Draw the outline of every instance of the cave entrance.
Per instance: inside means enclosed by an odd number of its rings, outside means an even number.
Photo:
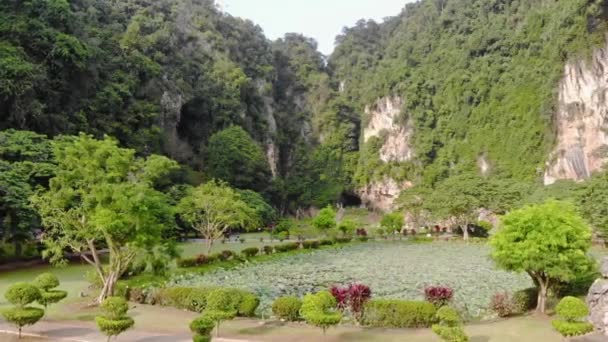
[[[340,197],[340,203],[341,203],[343,207],[359,207],[362,205],[362,201],[360,197],[356,194],[351,192],[343,192]]]

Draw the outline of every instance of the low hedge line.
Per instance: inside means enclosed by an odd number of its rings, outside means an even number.
[[[170,287],[168,288],[132,288],[128,290],[126,295],[129,300],[138,303],[173,307],[179,309],[183,309],[196,312],[201,312],[205,309],[207,302],[207,297],[211,292],[221,287],[199,287],[195,288],[189,287]],[[238,316],[245,317],[252,317],[260,303],[259,298],[254,294],[247,291],[236,289],[228,289],[233,306],[236,311]]]
[[[435,321],[436,308],[433,304],[423,301],[412,301],[384,299],[372,300],[366,303],[362,320],[363,324],[368,326],[377,327],[407,328],[424,327],[430,327]]]
[[[193,257],[185,258],[181,258],[177,260],[178,267],[183,268],[196,267],[229,260],[233,260],[244,261],[250,258],[263,253],[268,255],[275,253],[282,253],[296,250],[300,248],[305,249],[316,249],[322,246],[327,246],[342,243],[348,243],[352,241],[352,238],[344,237],[339,237],[341,238],[317,240],[307,240],[300,242],[288,242],[272,246],[268,245],[264,246],[261,248],[252,247],[244,249],[238,254],[229,250],[207,255],[203,254]],[[368,240],[360,240],[364,241]]]

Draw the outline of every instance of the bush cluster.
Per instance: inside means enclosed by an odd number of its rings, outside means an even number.
[[[295,250],[299,248],[299,244],[295,242],[287,242],[289,243],[278,244],[274,246],[275,252],[285,252]]]
[[[553,327],[562,335],[566,337],[583,335],[593,331],[593,324],[583,321],[589,313],[589,311],[586,305],[581,299],[571,296],[567,296],[562,298],[556,307],[556,312],[560,319],[553,320],[552,323]]]
[[[145,304],[168,306],[196,312],[203,312],[208,306],[208,298],[211,293],[219,289],[226,291],[230,294],[233,308],[237,311],[238,316],[245,317],[249,317],[253,316],[260,303],[259,298],[254,294],[250,292],[238,289],[211,287],[170,287],[168,288],[152,289],[132,288],[129,292],[129,300]]]
[[[363,313],[362,322],[365,325],[375,327],[408,328],[421,327],[430,327],[435,320],[436,308],[434,305],[428,302],[386,299],[369,300],[365,305]]]
[[[307,249],[316,249],[320,247],[320,241],[314,240],[307,240],[302,242],[302,248]]]
[[[507,292],[498,292],[492,296],[490,305],[490,309],[494,312],[500,317],[505,317],[509,316],[514,313],[514,309],[515,305],[512,296]]]

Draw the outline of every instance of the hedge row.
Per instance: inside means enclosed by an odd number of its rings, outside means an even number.
[[[243,261],[262,253],[267,254],[280,253],[292,251],[300,248],[307,249],[316,249],[322,246],[326,246],[341,243],[348,243],[353,240],[350,238],[334,238],[336,239],[308,240],[300,242],[290,242],[279,244],[272,246],[263,246],[261,249],[254,247],[243,249],[239,255],[229,250],[207,255],[203,254],[194,257],[177,259],[177,263],[178,267],[185,268],[206,265],[216,262],[231,260]]]
[[[199,287],[195,288],[185,287],[171,287],[169,288],[133,288],[129,289],[127,296],[129,300],[143,304],[147,304],[173,307],[179,309],[183,309],[196,312],[202,312],[206,307],[208,295],[213,291],[221,287]],[[228,289],[233,306],[239,316],[244,317],[252,317],[260,303],[259,298],[254,294],[247,291],[236,289]]]
[[[362,321],[364,325],[375,327],[407,328],[424,327],[430,327],[435,321],[436,308],[433,304],[423,301],[414,301],[383,299],[371,300],[365,305]]]

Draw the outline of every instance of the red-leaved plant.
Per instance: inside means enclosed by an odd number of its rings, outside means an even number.
[[[336,300],[338,309],[342,310],[342,311],[348,308],[352,314],[355,321],[359,322],[362,317],[364,305],[371,297],[371,290],[368,285],[354,283],[344,287],[337,286],[335,285],[331,287],[330,291]]]
[[[443,286],[429,286],[425,288],[425,299],[429,302],[433,304],[437,307],[440,307],[449,303],[453,296],[454,292],[452,288]]]
[[[347,307],[348,301],[348,288],[335,285],[334,285],[330,288],[330,292],[334,298],[335,298],[337,303],[337,307],[339,310],[343,310]]]

